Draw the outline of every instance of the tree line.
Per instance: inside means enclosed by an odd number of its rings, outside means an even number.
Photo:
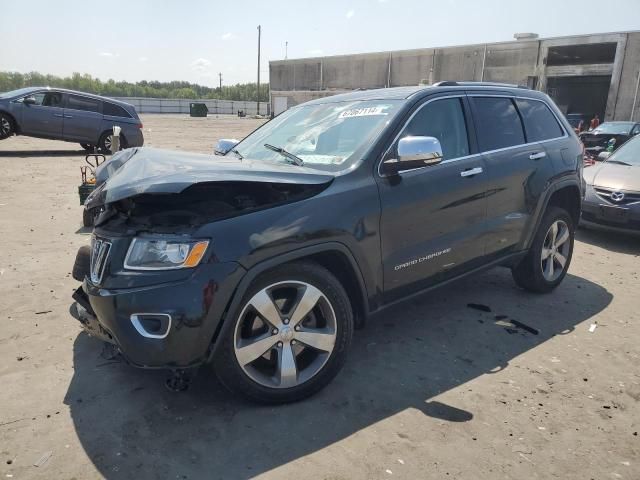
[[[214,99],[248,101],[257,101],[257,83],[238,84],[213,88],[184,81],[161,82],[157,81],[142,81],[134,83],[110,79],[105,82],[88,74],[73,73],[70,77],[63,77],[35,72],[26,73],[10,72],[0,72],[0,93],[29,86],[46,86],[69,89],[111,97],[138,97],[161,98],[198,99]],[[268,85],[261,83],[260,94],[260,101],[265,102],[269,101]]]

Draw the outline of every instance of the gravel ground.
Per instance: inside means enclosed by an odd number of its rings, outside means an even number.
[[[189,392],[177,395],[164,389],[164,372],[137,370],[101,354],[101,343],[83,333],[68,312],[75,283],[70,273],[77,248],[90,240],[82,227],[77,193],[83,156],[78,146],[67,143],[16,137],[0,143],[0,478],[79,479],[193,479],[206,478],[343,479],[444,478],[467,479],[640,479],[640,408],[639,239],[581,229],[568,277],[553,294],[538,297],[516,289],[507,270],[500,269],[454,284],[371,318],[366,329],[358,331],[345,369],[327,389],[305,402],[281,407],[257,407],[227,393],[206,368],[201,370]],[[144,115],[146,145],[210,153],[218,137],[242,137],[261,124],[253,119]],[[514,319],[530,329],[512,326]]]

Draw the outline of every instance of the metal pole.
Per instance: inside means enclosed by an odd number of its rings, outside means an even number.
[[[260,49],[261,31],[261,27],[260,25],[257,27],[258,31],[258,52],[257,75],[257,113],[259,116],[260,112]]]
[[[220,95],[222,95],[222,74],[221,72],[217,75],[219,75],[219,81]]]
[[[487,50],[487,44],[485,44],[484,47],[483,57],[482,61],[481,80],[481,82],[484,81],[485,69],[486,60]]]
[[[636,85],[634,97],[630,119],[630,121],[633,121],[636,105],[638,97],[638,93],[640,85],[640,72],[639,70]]]
[[[288,56],[288,41],[286,41],[285,44],[285,58],[283,59],[287,60]]]

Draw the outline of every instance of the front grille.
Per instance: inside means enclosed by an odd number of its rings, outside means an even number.
[[[109,254],[111,246],[111,243],[103,239],[94,236],[92,240],[92,248],[90,260],[90,276],[91,280],[94,284],[98,284],[101,282],[102,278]]]
[[[615,190],[598,187],[593,187],[597,195],[602,198],[613,204],[620,205],[626,205],[638,202],[640,202],[640,192],[634,192]]]

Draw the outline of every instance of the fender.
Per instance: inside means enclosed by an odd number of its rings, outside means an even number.
[[[523,244],[521,246],[521,250],[528,250],[538,229],[551,198],[556,191],[569,186],[577,188],[579,192],[583,192],[581,186],[575,177],[571,177],[552,183],[546,190],[543,197],[539,201],[533,216],[535,220],[530,223],[525,232]],[[579,201],[582,202],[582,196]]]
[[[237,311],[245,294],[255,279],[264,272],[280,265],[302,259],[318,253],[337,251],[345,255],[349,262],[357,280],[360,293],[360,301],[365,317],[369,314],[368,294],[361,271],[353,255],[347,246],[338,242],[327,242],[319,244],[301,248],[263,261],[255,265],[248,270],[239,283],[226,309],[221,322],[212,339],[208,362],[212,361],[221,344],[218,340],[226,335],[233,322],[227,321],[227,317]]]

